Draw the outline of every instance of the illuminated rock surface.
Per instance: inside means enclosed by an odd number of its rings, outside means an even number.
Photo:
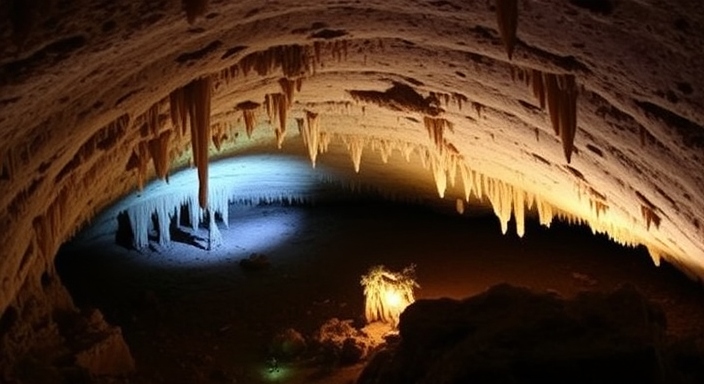
[[[313,1],[164,1],[64,2],[19,0],[0,3],[0,242],[4,245],[0,266],[0,312],[5,320],[32,321],[24,312],[24,297],[42,296],[41,276],[54,276],[53,258],[59,246],[97,213],[152,178],[167,178],[172,169],[195,164],[199,175],[198,205],[209,210],[220,202],[209,199],[208,158],[246,152],[286,150],[289,145],[306,145],[312,165],[323,163],[327,152],[349,152],[351,173],[374,172],[370,157],[411,159],[389,183],[401,193],[416,185],[421,194],[444,197],[451,206],[461,199],[481,198],[492,205],[505,233],[512,215],[522,236],[525,211],[535,209],[546,226],[555,218],[584,223],[622,243],[646,245],[655,263],[670,262],[693,279],[704,277],[704,125],[701,69],[704,65],[704,13],[699,2],[611,1],[404,1],[341,2]],[[434,185],[421,184],[418,161],[433,175]]]

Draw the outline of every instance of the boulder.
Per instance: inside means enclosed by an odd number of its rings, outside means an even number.
[[[550,383],[627,382],[669,382],[664,337],[665,325],[663,313],[629,285],[610,293],[583,293],[570,300],[548,293],[536,293],[524,288],[500,285],[474,297],[460,301],[448,299],[418,300],[401,315],[399,327],[401,342],[396,346],[388,346],[372,358],[358,380],[359,384],[431,383],[435,384],[501,382],[523,383],[532,382]]]

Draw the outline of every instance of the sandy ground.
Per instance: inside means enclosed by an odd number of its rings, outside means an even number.
[[[467,297],[501,282],[530,287],[538,291],[553,290],[567,297],[583,290],[609,290],[622,283],[632,283],[666,310],[669,334],[679,337],[700,337],[704,328],[704,294],[700,287],[667,265],[656,269],[644,249],[623,248],[599,236],[593,236],[588,229],[555,223],[549,230],[530,220],[523,240],[513,234],[501,235],[498,221],[491,215],[460,216],[455,213],[411,205],[351,198],[329,203],[300,206],[275,204],[255,205],[230,205],[230,229],[221,228],[225,244],[210,252],[180,241],[164,249],[155,246],[138,252],[115,245],[115,233],[107,229],[90,238],[66,244],[56,259],[61,276],[79,305],[99,307],[110,322],[121,326],[138,366],[137,382],[338,383],[350,383],[360,372],[362,365],[322,370],[303,361],[286,364],[278,375],[267,374],[268,347],[274,335],[290,326],[308,336],[328,318],[359,319],[363,316],[363,298],[359,278],[371,265],[382,264],[397,270],[411,263],[417,264],[418,298]],[[238,262],[253,253],[266,254],[272,265],[265,271],[243,271]],[[205,237],[204,229],[191,235]]]

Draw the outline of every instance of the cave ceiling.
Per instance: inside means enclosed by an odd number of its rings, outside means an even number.
[[[437,198],[448,200],[460,210],[470,198],[490,203],[505,233],[512,217],[518,235],[523,235],[524,214],[531,211],[547,226],[554,217],[585,224],[623,244],[646,246],[657,265],[663,258],[692,277],[704,277],[704,119],[701,69],[704,65],[704,9],[700,2],[543,0],[385,1],[50,1],[7,1],[0,5],[0,199],[3,252],[0,261],[0,307],[4,308],[36,265],[50,265],[58,247],[97,212],[152,179],[166,179],[177,167],[196,166],[201,184],[193,187],[202,208],[208,208],[208,161],[214,157],[233,156],[252,150],[276,153],[298,145],[314,166],[332,152],[349,156],[350,173],[365,178],[365,167],[381,167],[390,157],[407,160],[431,176],[422,180]],[[410,165],[393,174],[399,187],[419,176]]]

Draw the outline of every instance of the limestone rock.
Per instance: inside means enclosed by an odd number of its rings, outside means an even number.
[[[360,384],[393,383],[542,382],[671,382],[679,376],[670,377],[663,339],[665,324],[660,310],[648,302],[632,288],[624,287],[608,294],[586,292],[569,301],[551,294],[534,293],[526,289],[502,285],[492,288],[480,295],[461,301],[447,299],[420,300],[408,307],[401,317],[400,328],[401,341],[397,348],[388,348],[374,357],[359,379]]]
[[[77,365],[83,368],[92,375],[97,376],[116,376],[129,374],[135,372],[135,362],[125,341],[119,328],[114,327],[107,332],[103,333],[99,336],[98,340],[87,348],[77,353],[75,357]]]

